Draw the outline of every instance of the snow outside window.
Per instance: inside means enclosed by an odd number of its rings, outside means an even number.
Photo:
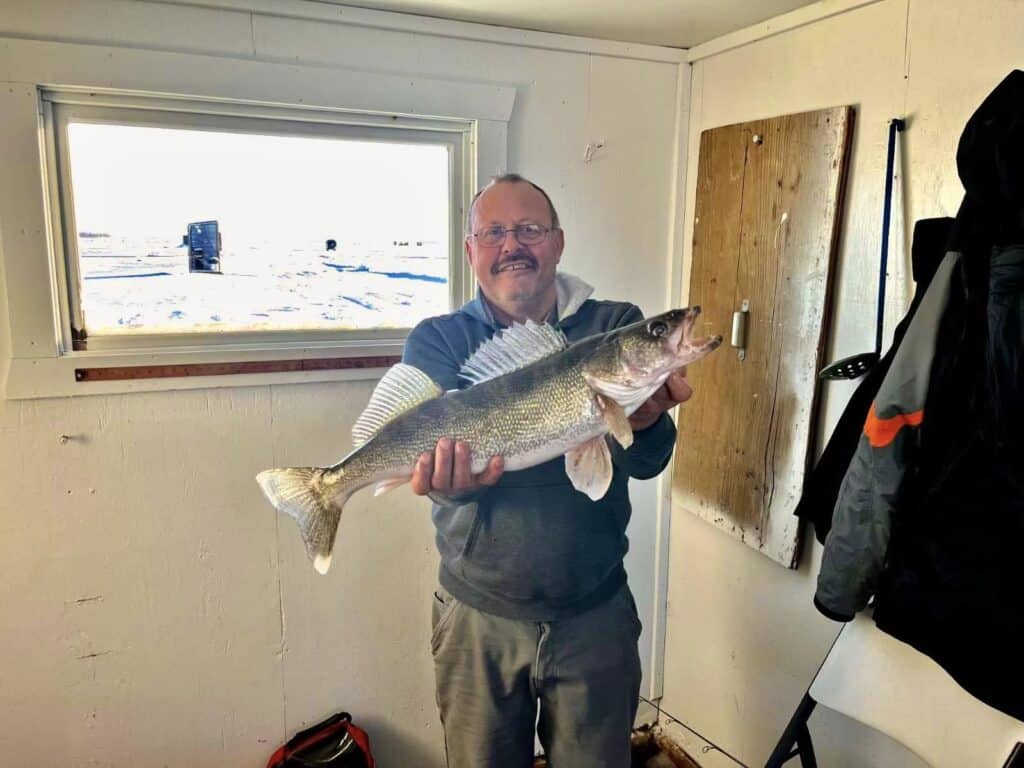
[[[232,114],[212,114],[170,103],[102,106],[55,102],[52,120],[66,296],[62,310],[70,348],[81,350],[187,346],[274,340],[353,341],[401,336],[423,318],[447,312],[461,297],[459,265],[466,126],[343,115],[227,109]]]

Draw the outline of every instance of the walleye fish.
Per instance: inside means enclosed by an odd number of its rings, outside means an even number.
[[[609,433],[625,448],[634,438],[627,418],[659,388],[672,372],[707,355],[721,344],[721,336],[694,339],[692,333],[700,307],[675,310],[569,344],[563,334],[552,326],[533,323],[517,324],[481,345],[462,367],[459,375],[473,384],[466,389],[444,392],[423,371],[403,363],[391,367],[375,388],[368,406],[352,428],[354,449],[334,466],[272,469],[261,472],[256,479],[272,506],[296,520],[308,553],[319,573],[327,573],[343,505],[359,489],[377,483],[376,496],[409,481],[419,455],[432,450],[443,436],[467,442],[472,452],[472,472],[482,472],[491,456],[503,455],[505,471],[523,470],[565,454],[566,471],[574,487],[594,500],[604,497],[613,476],[612,462],[605,435]]]

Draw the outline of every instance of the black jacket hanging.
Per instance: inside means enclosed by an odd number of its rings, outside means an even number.
[[[1024,371],[1024,72],[1015,71],[994,90],[968,122],[958,148],[957,165],[966,193],[951,236],[951,251],[943,260],[874,399],[842,486],[824,553],[814,602],[827,616],[848,620],[875,595],[877,626],[934,658],[966,689],[990,705],[1024,721],[1024,668],[1020,656],[1024,641]]]
[[[808,475],[803,493],[794,514],[812,523],[818,540],[823,544],[832,525],[832,518],[841,483],[853,457],[871,404],[924,294],[946,250],[953,219],[946,217],[920,220],[915,224],[912,245],[912,274],[915,285],[915,292],[907,313],[895,329],[892,344],[886,353],[861,381],[851,397],[814,469]]]

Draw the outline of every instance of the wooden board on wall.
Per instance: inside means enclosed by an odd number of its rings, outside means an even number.
[[[673,509],[686,509],[720,527],[787,567],[797,566],[800,526],[792,513],[800,497],[810,454],[818,386],[816,373],[821,364],[831,290],[831,272],[837,245],[846,167],[853,122],[853,107],[841,107],[709,129],[701,134],[689,304],[702,306],[705,331],[729,335],[735,313],[748,301],[745,358],[728,345],[694,366],[688,375],[698,394],[680,413],[677,450],[673,479]]]

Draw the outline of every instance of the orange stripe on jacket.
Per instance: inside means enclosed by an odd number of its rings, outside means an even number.
[[[915,427],[920,426],[923,420],[923,409],[909,414],[900,414],[896,416],[884,419],[878,419],[874,406],[872,402],[864,428],[864,433],[873,448],[880,448],[890,445],[895,439],[900,430],[906,426]]]

